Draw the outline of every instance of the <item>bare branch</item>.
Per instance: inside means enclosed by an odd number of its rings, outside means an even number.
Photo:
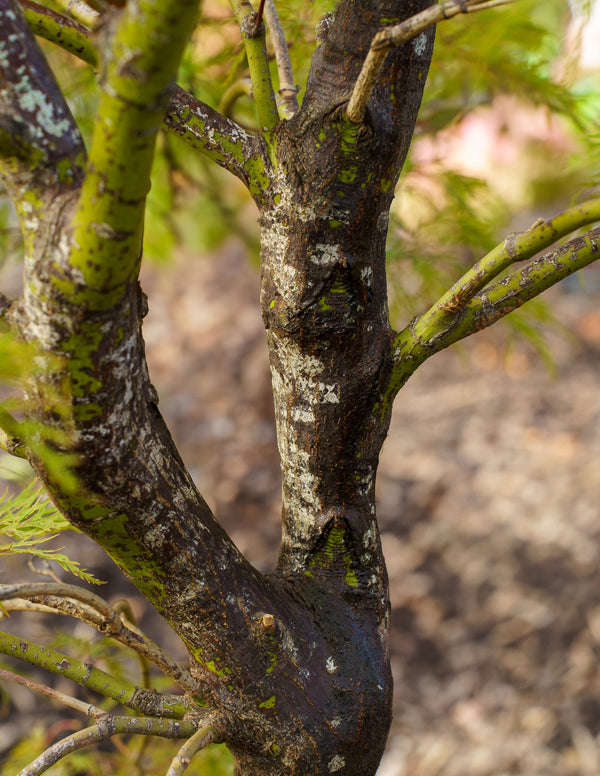
[[[28,678],[7,670],[0,668],[0,678],[10,681],[45,695],[60,703],[83,713],[87,716],[98,717],[106,713],[103,709],[90,703],[83,702],[78,699]]]
[[[570,208],[548,220],[541,219],[524,232],[511,234],[500,244],[468,270],[427,312],[420,317],[420,326],[426,328],[435,326],[437,320],[446,313],[457,312],[476,294],[510,265],[530,258],[553,243],[582,227],[600,220],[600,199],[593,199]]]
[[[38,776],[70,753],[107,739],[118,734],[135,734],[157,736],[167,738],[186,738],[192,735],[196,728],[192,722],[130,717],[115,717],[111,715],[106,715],[98,720],[95,724],[62,739],[48,749],[33,762],[21,771],[17,776]]]
[[[137,652],[175,681],[184,689],[196,697],[201,693],[197,682],[185,668],[181,666],[133,624],[125,620],[124,615],[108,604],[104,599],[93,593],[77,586],[68,584],[31,583],[19,585],[0,586],[0,602],[18,597],[49,607],[56,612],[75,617]]]
[[[226,117],[177,86],[163,120],[165,127],[173,134],[179,137],[192,147],[202,152],[219,165],[235,175],[246,184],[256,201],[260,201],[269,184],[266,168],[268,164],[268,155],[264,141],[258,133],[248,131],[231,119]]]
[[[463,13],[469,13],[507,4],[514,0],[444,0],[411,17],[400,24],[381,29],[374,37],[368,53],[358,77],[346,111],[348,118],[352,123],[360,124],[363,119],[368,101],[378,78],[388,52],[392,49],[401,45],[437,23]]]
[[[286,38],[273,0],[265,0],[264,11],[272,44],[274,49],[279,78],[279,105],[282,118],[291,118],[299,109],[297,98],[298,89],[295,84],[291,62]]]
[[[487,327],[573,273],[600,259],[600,226],[573,239],[536,259],[521,269],[516,271],[481,293],[468,302],[459,315],[460,320],[446,338],[448,344],[455,342],[475,332]]]
[[[163,127],[195,149],[202,152],[216,163],[242,180],[249,188],[255,199],[259,199],[268,183],[264,174],[267,153],[259,134],[250,132],[222,113],[227,113],[227,105],[220,109],[221,114],[177,85],[163,119]],[[63,48],[95,68],[98,66],[98,54],[90,38],[90,32],[85,27],[28,0],[22,0],[26,19],[35,34]],[[244,84],[242,88],[243,93],[250,93],[251,89]],[[232,96],[226,94],[223,99]]]
[[[193,756],[198,752],[214,741],[218,735],[218,730],[212,724],[208,723],[196,731],[181,748],[172,761],[165,776],[181,776],[189,765]]]

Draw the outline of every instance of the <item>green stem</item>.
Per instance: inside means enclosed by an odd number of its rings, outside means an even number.
[[[444,339],[444,347],[491,325],[504,316],[565,278],[600,258],[600,227],[596,227],[585,234],[574,238],[565,244],[511,274],[471,300],[464,308],[458,322]]]
[[[150,187],[150,177],[157,133],[167,106],[181,56],[197,14],[197,0],[142,0],[127,6],[119,19],[107,53],[100,99],[85,178],[72,222],[74,244],[69,261],[80,274],[86,289],[72,292],[78,303],[86,302],[92,309],[102,310],[112,307],[122,296],[129,283],[135,279],[139,267],[146,196]]]
[[[247,130],[177,86],[164,116],[163,128],[242,180],[247,186],[255,199],[259,201],[270,182],[267,170],[266,155],[263,151],[260,135]],[[95,68],[98,64],[98,54],[89,39],[89,31],[84,27],[27,0],[24,0],[25,15],[33,33],[63,48]],[[250,86],[244,86],[245,92],[249,92]]]
[[[231,4],[241,29],[244,44],[246,52],[258,118],[261,128],[265,131],[273,130],[279,121],[278,109],[273,88],[266,46],[266,36],[264,24],[256,28],[256,16],[250,3],[246,0],[231,0]]]
[[[105,600],[93,593],[78,586],[61,583],[25,583],[27,584],[0,585],[0,601],[4,601],[17,597],[31,600],[48,605],[60,613],[75,617],[97,629],[100,633],[105,633],[136,652],[141,660],[151,662],[193,696],[201,704],[198,684],[187,670],[180,665],[132,623],[127,621],[116,608],[111,607]]]
[[[0,653],[10,656],[48,670],[58,675],[63,676],[88,689],[110,698],[127,707],[149,715],[181,719],[188,710],[187,704],[180,696],[163,694],[141,688],[124,680],[115,677],[99,669],[47,647],[0,631]]]
[[[90,39],[88,30],[82,25],[75,21],[62,16],[30,0],[20,0],[26,20],[34,34],[55,44],[79,58],[95,69],[98,65],[98,55],[95,48]]]
[[[551,219],[537,223],[527,231],[510,235],[499,245],[479,261],[458,281],[424,314],[419,319],[416,332],[419,337],[428,338],[444,320],[447,313],[455,313],[460,309],[492,280],[513,263],[531,258],[537,253],[567,235],[586,225],[600,220],[600,198],[585,202],[569,209]]]
[[[422,316],[418,317],[397,335],[394,341],[395,365],[392,377],[376,410],[379,414],[384,413],[400,389],[421,364],[431,356],[453,344],[487,327],[571,274],[598,260],[600,256],[600,226],[574,239],[529,263],[474,297],[456,312],[440,312],[436,319],[431,315],[424,326],[421,322]]]

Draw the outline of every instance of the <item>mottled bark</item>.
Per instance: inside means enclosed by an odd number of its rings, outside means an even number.
[[[98,122],[87,169],[75,125],[69,115],[51,154],[76,155],[79,165],[68,181],[52,178],[53,210],[37,209],[25,263],[25,293],[8,315],[23,336],[63,362],[29,391],[33,416],[60,429],[65,453],[77,455],[78,489],[69,491],[33,452],[30,458],[67,519],[100,543],[186,642],[206,707],[197,707],[198,719],[206,713],[234,754],[237,774],[369,776],[377,768],[389,728],[392,691],[387,640],[389,607],[386,576],[375,515],[374,487],[378,456],[390,421],[381,403],[392,378],[394,336],[388,321],[384,262],[387,216],[395,185],[410,141],[431,54],[432,34],[392,52],[362,125],[350,124],[343,109],[372,38],[382,24],[400,20],[429,4],[398,0],[378,3],[343,2],[314,58],[304,103],[293,119],[279,123],[273,133],[248,133],[179,92],[166,115],[172,131],[197,135],[197,144],[247,183],[260,207],[262,238],[262,310],[268,333],[283,483],[283,535],[279,564],[271,575],[262,575],[250,566],[220,527],[188,475],[162,419],[146,367],[141,329],[147,303],[137,283],[141,221],[153,137],[167,103],[164,84],[143,79],[136,67],[151,71],[159,57],[122,62],[134,26],[146,23],[151,35],[158,24],[142,15],[117,21],[104,75],[103,118]],[[5,145],[3,173],[19,201],[14,149]],[[10,115],[19,117],[18,90],[9,86],[6,91]],[[48,382],[68,406],[49,406]],[[48,98],[56,112],[65,104],[54,86]],[[28,74],[40,83],[49,73],[42,59],[40,75]],[[34,45],[20,21],[24,49]],[[15,3],[1,0],[8,15],[16,13]]]

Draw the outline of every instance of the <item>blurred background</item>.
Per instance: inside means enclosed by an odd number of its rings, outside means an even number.
[[[498,325],[424,364],[399,395],[378,478],[378,513],[391,584],[395,718],[380,776],[597,776],[600,769],[600,269],[593,265]],[[390,306],[394,327],[402,327],[506,235],[598,193],[600,181],[600,3],[522,0],[512,6],[439,25],[433,63],[411,153],[395,197],[388,244]],[[258,233],[255,207],[240,184],[169,137],[161,134],[148,210],[142,283],[151,307],[143,327],[151,376],[160,396],[160,407],[196,483],[239,548],[262,571],[274,567],[279,543],[279,473],[265,336],[258,305]],[[228,7],[212,0],[204,4],[204,26],[189,46],[179,83],[249,127],[254,121],[243,52]],[[20,688],[0,683],[0,773],[11,776],[50,741],[81,726],[81,720]],[[1,627],[136,677],[138,667],[87,627],[45,614],[14,615]],[[140,625],[181,660],[185,650],[96,545],[68,530],[52,542],[106,583],[98,592],[110,600],[129,598]],[[103,746],[102,757],[76,754],[50,772],[56,774],[163,773],[177,745],[134,741]],[[97,94],[92,74],[62,53],[45,46],[85,135],[89,137]],[[328,2],[280,8],[298,83],[303,84],[314,42],[314,29]],[[21,245],[7,197],[0,199],[0,290],[9,296],[19,295]],[[0,492],[18,493],[33,477],[25,462],[0,452]],[[216,776],[231,772],[231,759],[220,747],[211,747],[194,761],[190,773]],[[0,554],[0,583],[39,579],[22,556]],[[5,369],[2,397],[14,403],[19,387]],[[66,582],[78,581],[60,569],[54,569]]]

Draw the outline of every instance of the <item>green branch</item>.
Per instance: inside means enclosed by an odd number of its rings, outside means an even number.
[[[395,364],[392,378],[375,410],[378,414],[385,412],[400,389],[423,362],[436,353],[480,330],[489,326],[573,273],[600,259],[600,226],[574,238],[564,244],[541,256],[476,295],[472,295],[473,289],[479,289],[511,263],[535,254],[542,243],[547,244],[586,223],[599,220],[598,208],[600,200],[594,200],[570,210],[519,235],[513,235],[483,259],[470,271],[426,313],[416,318],[394,338]],[[455,307],[449,303],[459,298],[461,306]]]
[[[445,347],[491,325],[501,318],[573,273],[600,259],[600,227],[596,227],[588,232],[571,240],[558,248],[536,259],[526,266],[518,270],[472,299],[459,314],[459,319],[448,334],[442,336]]]
[[[192,722],[144,718],[126,717],[118,717],[107,715],[97,720],[95,724],[62,739],[46,750],[33,762],[21,771],[17,776],[37,776],[47,770],[53,765],[72,752],[102,741],[119,734],[134,734],[154,736],[169,738],[188,738],[194,734],[196,727]]]
[[[91,29],[95,27],[100,22],[101,16],[100,12],[96,6],[100,6],[105,4],[96,2],[88,4],[82,0],[48,0],[48,4],[52,7],[68,13],[73,19]]]
[[[172,97],[163,119],[163,127],[191,147],[199,151],[217,164],[235,175],[246,184],[254,198],[259,201],[270,182],[267,170],[268,163],[266,150],[258,133],[248,131],[231,119],[207,105],[177,86]],[[25,16],[33,32],[76,56],[94,68],[98,68],[98,54],[91,40],[89,31],[81,25],[27,0],[23,0]],[[244,92],[249,93],[250,87],[243,86]]]
[[[247,57],[258,118],[261,128],[265,131],[273,130],[279,121],[279,115],[273,87],[267,53],[265,27],[261,22],[257,27],[257,19],[249,0],[230,0],[240,27]]]
[[[573,207],[551,219],[538,221],[529,229],[523,232],[510,235],[470,269],[424,314],[418,320],[418,336],[426,338],[448,319],[446,314],[457,312],[477,293],[513,263],[529,259],[558,240],[585,226],[600,220],[600,199],[594,199]]]
[[[85,62],[95,69],[98,65],[98,54],[90,38],[88,29],[76,21],[67,18],[29,0],[21,0],[24,14],[30,28],[34,34],[57,45]]]
[[[164,119],[164,125],[173,134],[179,137],[191,147],[202,152],[209,158],[235,175],[245,183],[255,200],[260,202],[270,184],[269,165],[268,156],[264,141],[258,133],[248,131],[238,124],[197,99],[177,86]]]
[[[71,265],[79,272],[87,290],[76,299],[97,310],[111,308],[123,295],[125,288],[135,279],[139,267],[146,196],[149,190],[156,136],[169,101],[180,59],[197,15],[197,0],[141,0],[127,6],[114,23],[114,30],[102,58],[105,63],[101,79],[102,91],[96,118],[86,174],[72,222],[73,249],[70,258]]]
[[[188,704],[181,696],[164,694],[141,688],[122,679],[118,679],[102,670],[47,647],[0,631],[0,653],[16,658],[70,679],[81,686],[98,693],[123,705],[147,715],[181,719],[188,710]]]

